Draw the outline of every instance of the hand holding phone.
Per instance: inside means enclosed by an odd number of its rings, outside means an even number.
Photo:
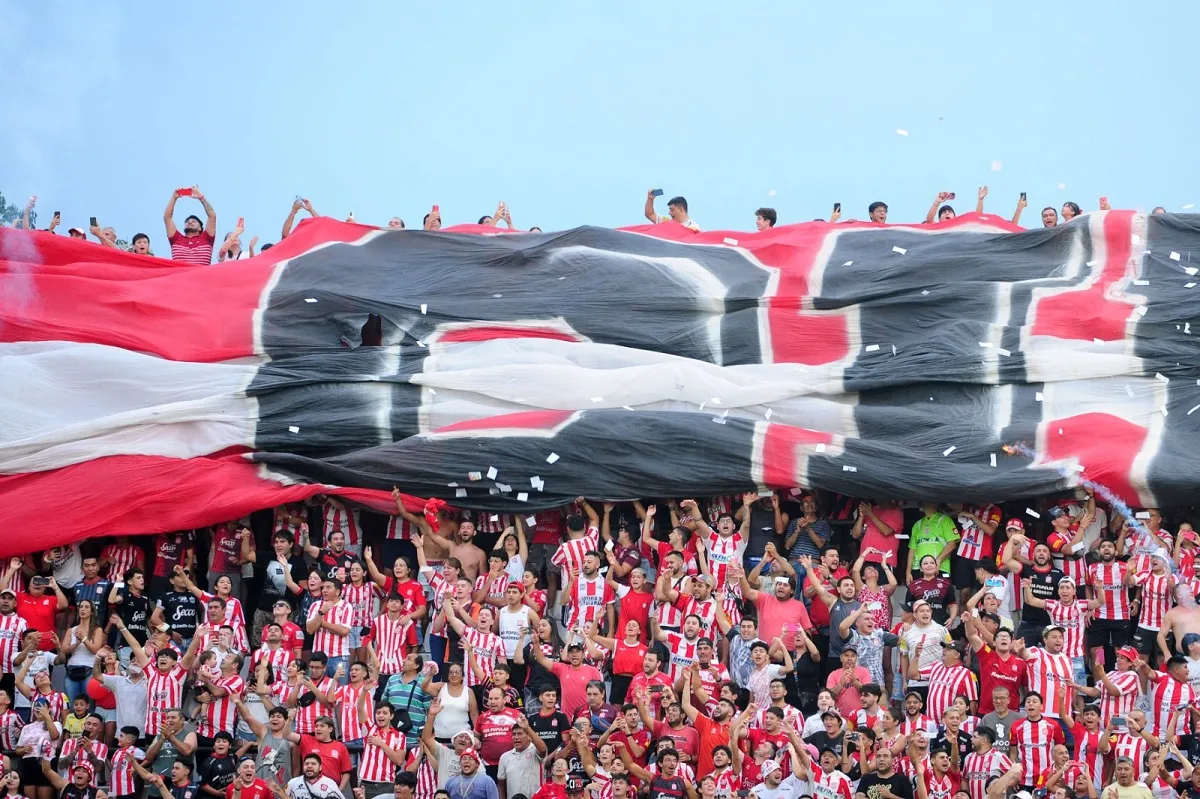
[[[956,193],[954,192],[951,192],[947,193],[946,198],[949,202],[956,199]]]
[[[239,217],[236,225],[236,229],[240,230],[244,230],[245,226],[243,217]]]
[[[664,195],[664,190],[660,189],[654,189],[651,193],[651,197],[660,197]]]
[[[189,186],[184,188],[180,188],[176,190],[177,195],[181,197],[191,197],[193,194],[193,190]]]
[[[90,226],[94,228],[94,227],[98,227],[98,224],[97,217],[93,216],[91,217],[90,218]]]
[[[432,206],[432,212],[436,213],[440,213],[440,210],[439,205],[436,204]]]
[[[841,210],[841,205],[843,205],[839,202],[835,202],[833,208],[834,213],[839,213]]]
[[[1023,191],[1023,192],[1020,193],[1020,200],[1023,202],[1027,201],[1027,193]]]

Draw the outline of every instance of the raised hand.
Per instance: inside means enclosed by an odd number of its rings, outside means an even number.
[[[656,513],[657,509],[656,505],[652,504],[645,508],[645,514],[648,518],[652,518]]]
[[[988,187],[985,185],[979,188],[978,193],[978,199],[983,200],[987,196],[988,192]]]

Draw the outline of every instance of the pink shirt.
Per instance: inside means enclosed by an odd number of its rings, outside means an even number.
[[[782,636],[787,626],[791,643],[785,638],[784,645],[793,650],[796,625],[807,630],[813,628],[806,608],[803,602],[794,598],[782,602],[771,593],[760,591],[755,601],[759,619],[759,637],[769,643],[773,638]]]
[[[864,523],[860,551],[866,551],[869,547],[884,552],[892,551],[887,561],[888,565],[894,569],[898,564],[898,554],[900,541],[895,538],[895,533],[902,533],[904,529],[904,518],[902,509],[894,507],[873,506],[873,511],[878,518],[892,528],[894,534],[890,536],[883,535],[868,516]],[[881,562],[881,557],[872,552],[864,559],[869,562]]]
[[[835,688],[841,681],[843,676],[846,672],[846,668],[839,668],[830,673],[826,686],[829,690],[834,691],[836,698],[836,704],[839,714],[844,718],[851,718],[853,714],[861,708],[861,698],[859,689],[852,684],[843,690],[840,695],[836,694]],[[859,680],[861,684],[865,685],[872,682],[871,674],[867,669],[861,666],[856,666],[853,673],[854,677]]]
[[[563,713],[570,719],[574,718],[576,712],[587,704],[586,693],[586,684],[592,680],[604,680],[601,672],[593,666],[583,664],[577,668],[573,668],[569,663],[558,662],[553,664],[551,671],[560,680],[560,707]]]

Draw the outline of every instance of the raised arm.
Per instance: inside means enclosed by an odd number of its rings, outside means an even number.
[[[217,218],[214,210],[204,194],[199,190],[197,186],[192,187],[193,197],[199,201],[204,209],[206,216],[205,232],[209,235],[215,237],[217,226]]]
[[[164,213],[164,221],[166,234],[169,239],[175,236],[178,231],[173,220],[176,203],[180,195],[177,188],[172,194],[166,207]]]
[[[1027,202],[1024,191],[1019,198],[1013,215],[1011,219],[1012,224],[1017,225],[1024,210],[1027,206]]]
[[[988,187],[985,185],[979,188],[977,202],[975,209],[975,213],[983,213],[984,209],[984,202],[988,192]]]
[[[658,217],[654,207],[656,194],[654,189],[650,189],[647,194],[644,209],[644,217],[653,224],[658,223]]]

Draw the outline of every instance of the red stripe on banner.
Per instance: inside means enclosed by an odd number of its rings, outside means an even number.
[[[1083,468],[1085,477],[1104,486],[1126,501],[1137,502],[1139,494],[1131,479],[1133,465],[1146,442],[1149,432],[1146,428],[1109,414],[1091,413],[1043,423],[1043,429],[1055,431],[1055,435],[1046,435],[1041,459],[1050,461],[1076,459]],[[1104,431],[1102,435],[1097,435],[1097,431]],[[1063,434],[1056,434],[1060,428]]]
[[[515,429],[531,429],[550,430],[568,421],[574,412],[568,411],[539,410],[468,420],[439,428],[432,433],[455,432],[476,430]]]
[[[235,519],[261,509],[298,501],[319,494],[334,494],[384,512],[396,507],[390,493],[365,489],[333,488],[317,484],[285,485],[259,477],[257,466],[234,452],[204,458],[176,459],[153,456],[113,456],[45,472],[0,476],[0,493],[5,503],[5,528],[13,534],[0,537],[0,559],[104,535],[137,535],[195,528]],[[401,496],[407,509],[419,513],[426,503],[417,497]]]
[[[170,260],[136,255],[112,248],[45,232],[0,228],[0,342],[37,341],[70,341],[100,344],[146,352],[177,361],[215,362],[254,355],[254,314],[277,263],[328,242],[356,241],[373,228],[319,218],[302,223],[291,236],[254,259],[191,267]]]
[[[1110,293],[1114,285],[1124,280],[1131,269],[1130,260],[1133,248],[1132,235],[1133,211],[1109,211],[1103,219],[1103,242],[1105,251],[1098,277],[1083,290],[1068,290],[1038,299],[1030,334],[1072,340],[1091,341],[1096,338],[1105,341],[1125,340],[1126,336],[1126,325],[1135,305],[1132,301],[1115,300]],[[1086,220],[1082,219],[1072,224],[1084,224]]]
[[[828,445],[833,442],[833,436],[827,433],[785,425],[768,424],[763,442],[763,472],[762,481],[764,485],[775,487],[789,487],[806,483],[807,475],[801,474],[798,461],[798,451],[801,446],[811,446],[821,443]]]
[[[437,343],[453,343],[476,342],[504,339],[535,338],[574,342],[582,339],[552,328],[512,327],[500,325],[490,325],[452,330],[438,334]]]

